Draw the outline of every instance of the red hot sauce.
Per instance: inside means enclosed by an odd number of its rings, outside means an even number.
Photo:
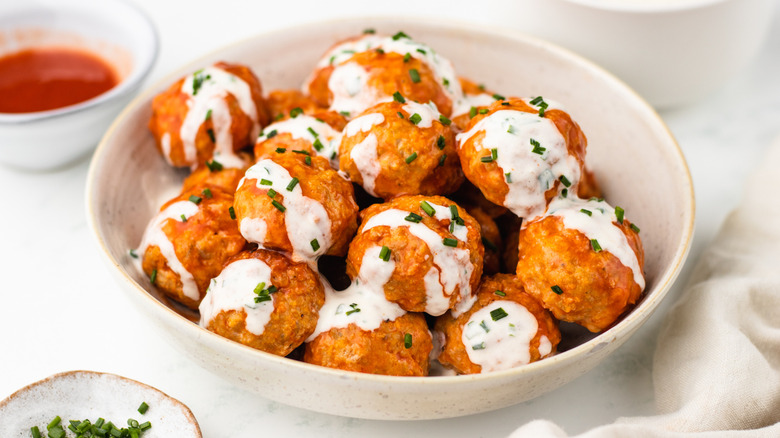
[[[118,83],[117,76],[112,67],[96,56],[78,49],[60,48],[34,48],[0,57],[0,113],[25,113],[49,110],[68,106],[88,100],[112,88]]]

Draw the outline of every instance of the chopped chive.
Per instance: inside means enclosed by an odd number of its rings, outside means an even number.
[[[158,273],[157,269],[154,269],[151,274],[150,277],[150,281],[152,284],[156,284],[157,273]]]
[[[356,313],[362,311],[357,307],[358,305],[357,303],[353,303],[349,305],[352,310],[347,311],[346,314],[347,315],[351,315],[352,313]]]
[[[435,209],[426,201],[421,201],[420,206],[424,211],[427,214],[432,218],[435,214]]]
[[[286,152],[286,148],[278,147],[277,147],[275,151],[275,152],[280,153],[284,153]]]
[[[397,92],[393,93],[393,100],[399,103],[406,103],[406,101],[404,97],[399,93],[401,92],[395,91]]]
[[[139,427],[142,430],[140,431],[145,431],[151,428],[152,426],[150,422],[148,421],[145,422],[140,424]]]
[[[209,199],[213,197],[213,195],[210,189],[209,188],[205,188],[202,190],[202,194],[207,198],[209,198]]]
[[[449,206],[450,212],[451,212],[451,216],[453,220],[458,219],[460,218],[457,206],[453,204]]]
[[[307,130],[313,137],[317,138],[319,134],[311,127],[307,127]]]
[[[624,209],[618,206],[616,206],[614,211],[617,219],[620,224],[623,224],[624,216]]]
[[[416,51],[422,54],[427,54],[427,53],[424,49],[420,48],[417,48]]]
[[[366,28],[368,29],[364,29],[363,33],[366,34],[375,34],[375,29],[371,28]]]
[[[501,105],[504,106],[509,106],[511,105],[510,102],[501,102]]]
[[[493,160],[497,160],[497,148],[492,148],[491,151],[491,156]]]
[[[413,115],[409,117],[409,121],[415,125],[416,125],[420,122],[422,118],[418,113],[414,113]]]
[[[638,233],[640,232],[640,228],[633,223],[632,224],[631,222],[630,227],[634,232]]]
[[[277,192],[273,189],[272,188],[268,190],[267,193],[268,196],[273,199],[277,194]]]
[[[127,425],[133,428],[137,428],[139,423],[138,422],[137,420],[130,418],[132,419],[128,419],[127,423],[129,424]]]
[[[216,141],[214,131],[213,129],[209,128],[206,132],[210,139],[212,143],[216,143]]]
[[[469,116],[470,118],[474,118],[477,114],[477,108],[472,106],[469,111]]]
[[[475,350],[482,350],[486,348],[485,342],[483,342],[479,344],[472,345],[472,349]]]
[[[411,54],[407,52],[404,56],[403,58],[403,62],[405,63],[409,61],[411,58]]]
[[[395,42],[396,41],[401,38],[405,38],[409,39],[410,37],[402,31],[400,31],[393,35],[392,38]]]
[[[592,249],[596,252],[600,252],[602,249],[599,243],[596,239],[591,239],[590,242]]]
[[[507,172],[506,174],[505,172],[505,179],[507,183],[511,183],[511,172]]]
[[[490,163],[494,161],[492,154],[491,152],[491,155],[484,156],[480,158],[480,161],[484,163]]]
[[[294,177],[293,177],[289,184],[287,185],[286,190],[288,191],[292,191],[298,183],[299,182],[298,178]]]
[[[571,186],[571,183],[566,176],[562,175],[559,177],[559,181],[567,188]]]
[[[208,110],[205,117],[204,121],[207,121],[211,119],[212,113],[212,109],[208,109]]]
[[[261,179],[260,182],[261,185],[265,185],[269,186],[273,184],[272,181],[265,179]]]
[[[437,140],[437,147],[441,150],[443,150],[445,148],[446,144],[446,140],[444,136],[442,135],[440,135]]]
[[[379,256],[379,258],[386,262],[390,260],[391,251],[388,246],[383,246],[380,251]]]
[[[350,117],[351,113],[348,111],[339,111],[339,114],[345,117]]]
[[[478,112],[479,114],[483,115],[488,113],[488,109],[486,108],[481,108],[483,109],[479,109]]]
[[[561,295],[563,292],[562,288],[560,286],[556,285],[555,285],[551,287],[551,290],[555,293],[559,295]]]
[[[138,409],[137,409],[139,413],[143,415],[144,414],[146,413],[149,407],[147,403],[146,402],[142,402]]]
[[[38,427],[37,426],[33,426],[32,428],[31,426],[31,432],[32,438],[42,438],[42,436]]]
[[[277,114],[274,118],[274,120],[278,121],[279,120],[283,119],[284,118],[284,114],[282,113]]]
[[[59,416],[55,416],[47,426],[47,429],[50,429],[56,426],[61,422],[61,418]]]
[[[206,165],[211,172],[220,171],[223,169],[223,165],[215,160],[210,160],[212,161],[206,161]]]
[[[282,204],[275,200],[274,201],[273,199],[272,204],[278,210],[283,213],[285,212],[286,208],[286,207],[282,205]]]
[[[444,238],[442,242],[445,246],[452,247],[457,247],[458,243],[457,239],[449,238]]]
[[[494,252],[498,252],[498,247],[491,241],[485,237],[484,236],[480,239],[485,247]]]
[[[302,108],[298,107],[294,107],[296,108],[291,109],[289,114],[291,118],[295,118],[299,115],[303,113],[303,112]]]
[[[483,84],[481,83],[477,85],[479,90],[484,92],[486,88],[487,87]]]
[[[506,132],[512,134],[514,134],[516,132],[514,127],[513,125],[509,125]]]
[[[320,249],[320,245],[317,239],[315,237],[310,243],[310,244],[312,248],[315,252],[319,250]]]
[[[532,138],[529,141],[530,143],[533,147],[532,152],[536,154],[542,155],[546,150],[546,148],[542,147],[540,143],[536,140]]]
[[[398,111],[397,114],[399,118],[403,119],[405,118],[402,112]]]
[[[271,131],[266,135],[267,139],[270,139],[274,137],[279,133],[275,129]]]
[[[413,153],[405,159],[405,161],[408,165],[409,164],[415,160],[418,156],[419,155],[415,152]]]
[[[310,155],[308,151],[304,150],[293,150],[292,152],[303,155]]]
[[[561,192],[561,196],[564,198],[566,198],[568,194],[568,189],[564,188]]]
[[[500,290],[496,290],[494,293],[494,294],[502,297],[506,297],[506,293]]]
[[[316,138],[314,142],[313,141],[313,146],[316,151],[322,151],[322,150],[324,147],[319,138]]]
[[[138,254],[137,254],[135,249],[130,249],[129,251],[129,255],[133,258],[138,258]]]
[[[228,210],[229,214],[231,219],[235,220],[236,218],[236,216],[235,211],[233,206],[230,206]]]
[[[421,80],[419,74],[419,72],[415,69],[410,69],[409,71],[409,75],[413,83],[419,83]]]
[[[592,216],[592,212],[590,210],[583,208],[579,211],[589,216]]]
[[[499,308],[495,309],[490,312],[491,317],[493,321],[497,321],[503,318],[509,316],[503,308],[499,307]]]
[[[187,222],[187,216],[186,218],[185,214],[181,214],[181,221],[183,222]]]
[[[532,105],[537,106],[542,103],[544,102],[543,97],[541,96],[537,96],[529,102]]]
[[[444,125],[447,126],[451,125],[451,120],[445,116],[444,115],[440,115],[439,117],[439,121]]]
[[[447,154],[444,154],[440,157],[438,165],[439,167],[443,167],[445,163],[447,156]]]
[[[499,94],[493,94],[492,97],[496,100],[505,100],[505,97]]]
[[[311,156],[309,156],[307,155],[304,160],[305,164],[310,165],[311,165],[311,160],[312,162]]]
[[[446,87],[448,87],[450,83],[449,79],[445,78],[442,79],[442,84]]]
[[[419,223],[422,219],[422,216],[419,215],[415,213],[409,213],[404,219],[407,221],[415,223]]]
[[[189,201],[190,201],[197,205],[198,204],[202,201],[202,198],[195,195],[190,195],[189,197]]]
[[[404,337],[404,345],[406,349],[408,349],[412,347],[412,336],[410,333],[406,333]]]

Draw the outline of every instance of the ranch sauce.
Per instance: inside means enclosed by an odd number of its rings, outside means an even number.
[[[296,117],[272,123],[265,128],[262,135],[257,140],[257,145],[267,140],[273,131],[277,135],[287,133],[294,139],[301,139],[312,143],[316,155],[324,157],[329,160],[332,168],[338,169],[338,148],[341,141],[341,133],[326,123],[308,115],[301,114]]]
[[[377,153],[378,139],[374,133],[370,133],[359,143],[352,148],[349,155],[361,176],[363,188],[372,196],[376,196],[375,190],[375,181],[381,170]],[[368,132],[376,125],[383,123],[385,119],[383,114],[379,113],[370,113],[356,118],[347,123],[344,129],[344,138],[352,137],[361,132]]]
[[[270,320],[274,307],[274,293],[269,294],[271,300],[256,303],[254,298],[258,296],[255,290],[260,284],[264,283],[263,289],[271,288],[271,268],[261,260],[250,258],[235,261],[226,266],[219,275],[212,280],[205,296],[199,307],[201,316],[200,325],[205,328],[220,312],[233,310],[238,312],[243,311],[246,315],[246,329],[251,333],[258,336],[262,334],[266,325]]]

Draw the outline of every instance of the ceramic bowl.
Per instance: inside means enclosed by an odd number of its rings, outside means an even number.
[[[694,214],[693,188],[685,159],[670,132],[652,108],[633,91],[599,67],[567,51],[543,41],[516,34],[443,22],[388,19],[352,19],[308,25],[261,35],[227,47],[187,65],[141,94],[119,117],[106,134],[93,157],[87,183],[87,214],[103,257],[121,289],[173,345],[199,365],[267,398],[302,408],[344,416],[380,419],[430,419],[460,416],[496,409],[539,396],[585,373],[620,346],[647,320],[667,293],[682,266],[691,244]],[[150,284],[146,276],[136,270],[127,252],[138,245],[146,224],[166,199],[179,190],[183,173],[172,170],[159,155],[146,125],[151,113],[151,99],[178,78],[218,60],[247,63],[261,79],[265,90],[299,87],[322,54],[333,42],[362,32],[367,27],[389,35],[402,30],[450,59],[460,75],[479,80],[503,95],[542,95],[563,104],[589,137],[588,164],[597,174],[608,200],[624,207],[629,218],[640,226],[646,254],[647,294],[634,310],[611,329],[597,336],[581,332],[568,333],[558,355],[523,367],[478,375],[415,378],[369,375],[320,367],[254,350],[207,331],[175,311]]]
[[[496,18],[506,25],[543,38],[580,53],[601,65],[625,81],[657,108],[669,108],[694,102],[714,92],[745,69],[755,57],[768,33],[777,0],[517,0],[509,6],[511,12]]]
[[[100,418],[113,423],[119,428],[128,427],[127,420],[131,418],[143,423],[148,421],[152,427],[143,434],[143,438],[167,437],[202,438],[200,428],[190,409],[179,401],[152,387],[134,380],[113,374],[79,370],[59,373],[24,387],[0,402],[0,436],[7,438],[27,438],[31,436],[30,428],[36,425],[45,437],[46,427],[56,416],[60,416],[62,428],[69,426],[69,420],[82,421],[87,419],[93,423]],[[139,410],[141,403],[146,403],[148,409],[142,414]]]
[[[113,66],[120,79],[119,84],[107,92],[83,102],[54,110],[18,114],[0,113],[0,163],[25,169],[45,170],[65,165],[82,157],[93,150],[112,121],[135,95],[154,65],[158,50],[157,32],[148,16],[131,3],[120,0],[108,0],[97,2],[86,0],[33,0],[22,2],[0,2],[0,56],[35,47],[63,46],[80,49],[96,54]]]

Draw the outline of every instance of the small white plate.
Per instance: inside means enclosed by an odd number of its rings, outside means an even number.
[[[113,422],[118,428],[127,427],[127,420],[131,418],[141,423],[149,421],[152,427],[142,434],[143,438],[167,437],[192,438],[202,438],[198,423],[189,408],[177,400],[150,386],[118,375],[88,371],[70,371],[54,375],[18,390],[0,403],[0,436],[6,438],[30,438],[32,426],[37,426],[42,433],[46,433],[46,427],[53,418],[60,415],[62,428],[66,428],[70,420],[81,421],[87,419],[93,423],[100,418]],[[149,406],[144,415],[137,410],[143,402]]]

